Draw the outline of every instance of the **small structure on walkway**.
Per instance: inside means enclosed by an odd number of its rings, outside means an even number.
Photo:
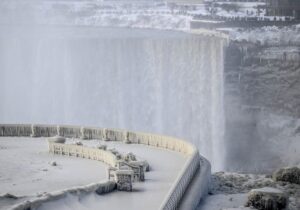
[[[123,169],[132,170],[133,172],[133,180],[136,181],[144,181],[145,179],[144,170],[143,165],[139,164],[132,164],[131,162],[127,162],[123,160],[118,160],[117,163],[116,167],[119,169]]]
[[[126,154],[123,158],[123,160],[129,163],[134,166],[142,166],[144,171],[144,172],[149,171],[150,168],[148,162],[146,160],[140,161],[142,160],[137,160],[136,156],[132,153],[130,152]]]
[[[126,168],[128,169],[118,169],[114,167],[109,167],[108,170],[108,176],[109,180],[115,181],[117,185],[117,190],[124,191],[132,191],[132,183],[134,175],[134,174],[133,170]]]
[[[131,152],[127,153],[124,157],[124,160],[128,162],[132,161],[136,161],[136,156],[132,153]]]

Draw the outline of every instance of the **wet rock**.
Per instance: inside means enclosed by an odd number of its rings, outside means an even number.
[[[286,195],[281,191],[275,188],[265,187],[266,188],[255,189],[251,190],[248,194],[248,200],[245,206],[248,207],[253,207],[259,210],[279,210],[284,209],[287,205],[288,199]]]
[[[280,181],[292,183],[296,184],[300,184],[300,168],[296,167],[289,167],[291,168],[286,168],[280,169],[277,171],[273,173],[273,179],[276,181]]]

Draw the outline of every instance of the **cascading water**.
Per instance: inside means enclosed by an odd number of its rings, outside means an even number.
[[[223,50],[224,40],[216,37],[195,35],[178,32],[147,30],[107,28],[75,27],[30,28],[26,27],[2,27],[0,38],[0,99],[0,123],[42,123],[92,125],[103,127],[111,127],[166,134],[183,138],[197,145],[201,154],[208,158],[212,163],[214,170],[219,170],[223,168],[224,147],[223,138],[224,133],[223,102]]]

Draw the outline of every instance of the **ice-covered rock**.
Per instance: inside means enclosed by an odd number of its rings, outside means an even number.
[[[246,204],[246,207],[253,207],[259,210],[279,210],[284,209],[287,205],[288,198],[287,197],[282,191],[275,188],[265,187],[266,188],[255,189],[251,190],[248,195],[248,200]]]
[[[293,183],[298,184],[300,184],[300,168],[296,167],[292,167],[288,168],[284,168],[280,169],[273,173],[273,179],[276,181],[281,181]]]
[[[95,192],[99,195],[105,194],[110,192],[116,189],[116,183],[113,181],[109,181],[107,182],[106,182],[102,184],[100,184],[100,185],[96,190]]]
[[[212,180],[211,193],[214,194],[224,193],[228,194],[245,193],[249,192],[251,189],[255,189],[265,187],[274,187],[276,186],[276,182],[262,174],[243,174],[228,172],[217,172],[212,175]]]

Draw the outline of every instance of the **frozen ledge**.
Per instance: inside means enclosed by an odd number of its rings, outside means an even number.
[[[171,137],[159,135],[115,129],[73,126],[55,125],[42,125],[20,124],[0,124],[0,136],[29,137],[27,136],[38,137],[50,137],[59,135],[60,136],[72,138],[97,139],[108,141],[122,141],[126,143],[141,144],[153,146],[175,151],[185,154],[188,158],[182,169],[176,179],[160,207],[160,209],[169,210],[181,209],[190,210],[195,209],[199,202],[208,192],[208,186],[210,179],[210,166],[209,162],[200,156],[197,148],[193,145],[185,141]],[[88,187],[88,189],[95,188],[93,187]],[[49,197],[53,199],[53,195]]]
[[[68,194],[72,194],[76,195],[85,194],[96,191],[99,187],[104,188],[105,188],[105,193],[111,192],[115,189],[114,184],[115,186],[115,183],[111,181],[107,181],[103,182],[97,183],[92,183],[88,185],[77,187],[73,187],[68,189],[47,193],[42,194],[38,197],[36,197],[30,200],[27,200],[21,203],[15,205],[8,209],[11,210],[20,210],[35,209],[42,205],[43,203],[60,199],[68,195]]]

